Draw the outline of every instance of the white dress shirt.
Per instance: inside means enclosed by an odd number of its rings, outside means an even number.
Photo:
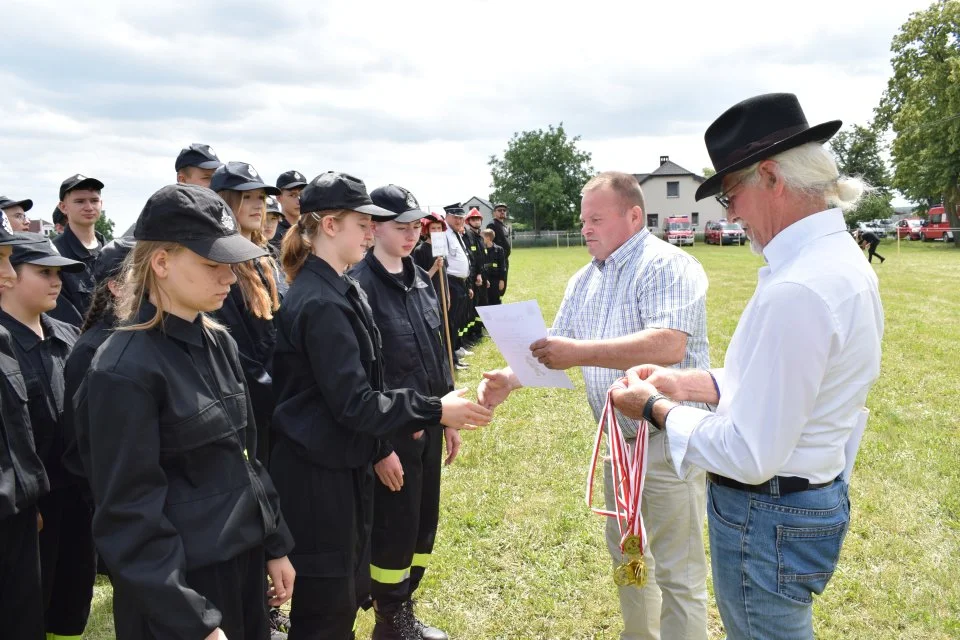
[[[845,466],[844,448],[880,370],[883,312],[876,275],[847,231],[840,209],[831,209],[802,219],[777,234],[762,251],[768,265],[760,269],[757,289],[743,312],[726,353],[724,368],[713,370],[721,395],[716,414],[682,405],[670,411],[666,426],[671,454],[678,474],[683,478],[693,465],[748,484],[759,484],[777,475],[803,477],[816,484],[832,481]]]
[[[460,278],[468,278],[470,271],[470,265],[463,242],[452,228],[448,226],[445,233],[447,241],[448,250],[447,261],[448,259],[447,273],[452,276]]]

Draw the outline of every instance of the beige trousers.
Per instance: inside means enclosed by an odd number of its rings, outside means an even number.
[[[692,473],[686,482],[678,478],[669,455],[665,433],[659,431],[650,435],[647,470],[641,507],[648,543],[644,558],[648,571],[647,585],[642,589],[632,586],[618,587],[624,626],[622,640],[706,640],[707,599],[706,584],[707,567],[703,538],[706,480],[702,469]],[[607,518],[606,540],[615,568],[624,560],[619,546],[620,534],[616,519]],[[611,466],[608,460],[604,466],[604,491],[607,508],[613,510],[613,490]]]

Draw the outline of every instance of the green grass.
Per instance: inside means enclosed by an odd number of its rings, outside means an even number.
[[[871,416],[851,487],[852,523],[837,573],[814,608],[817,638],[867,639],[906,638],[941,639],[960,637],[960,473],[960,380],[956,360],[960,346],[960,251],[941,244],[904,243],[899,257],[894,243],[880,246],[888,262],[876,266],[887,316],[882,373],[868,400]],[[421,617],[449,631],[453,638],[617,638],[620,630],[619,606],[602,537],[602,519],[589,513],[583,505],[583,483],[594,426],[585,398],[581,376],[574,371],[575,391],[523,389],[498,410],[495,423],[481,432],[466,434],[461,459],[445,470],[440,531],[433,564],[419,593]],[[760,260],[745,247],[697,246],[690,251],[702,262],[710,278],[708,317],[712,361],[719,364],[742,310],[754,288]],[[568,277],[589,258],[582,248],[516,250],[511,258],[511,281],[506,301],[538,299],[549,324],[556,312]],[[98,584],[93,614],[86,638],[112,639],[109,585]],[[504,364],[492,344],[480,345],[460,383],[475,389],[482,371]],[[711,601],[710,637],[723,637],[715,607]],[[373,614],[362,615],[358,637],[369,637]]]

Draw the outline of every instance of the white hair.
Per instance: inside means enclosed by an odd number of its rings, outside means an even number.
[[[872,193],[875,189],[860,178],[840,175],[834,158],[820,143],[812,142],[787,150],[768,159],[777,162],[782,177],[788,188],[794,191],[824,198],[828,206],[837,207],[845,211],[856,206],[863,195]],[[737,173],[745,184],[755,184],[759,179],[759,162]]]

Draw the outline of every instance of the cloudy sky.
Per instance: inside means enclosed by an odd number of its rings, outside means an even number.
[[[33,215],[49,218],[61,180],[76,172],[102,179],[107,212],[121,230],[134,221],[148,195],[174,179],[173,161],[180,148],[194,141],[212,145],[223,160],[248,161],[269,179],[290,168],[312,176],[331,169],[354,173],[372,187],[391,182],[410,188],[422,203],[434,206],[490,194],[489,156],[502,153],[513,132],[562,123],[593,156],[593,167],[639,173],[654,170],[661,154],[697,173],[710,163],[701,139],[706,126],[727,107],[758,92],[785,91],[797,93],[811,123],[837,118],[862,124],[869,120],[889,77],[889,42],[912,11],[926,7],[929,0],[761,2],[640,1],[534,2],[527,0],[369,2],[332,0],[255,2],[250,0],[180,2],[0,0],[4,37],[0,55],[0,193],[37,202]]]

